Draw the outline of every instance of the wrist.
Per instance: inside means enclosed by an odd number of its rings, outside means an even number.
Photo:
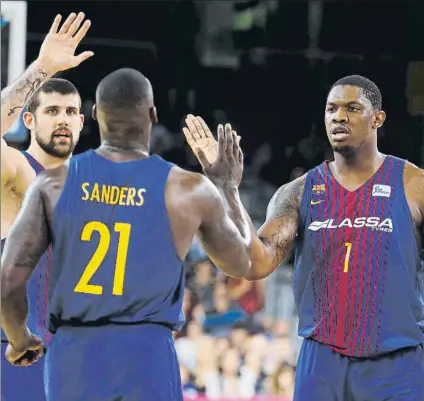
[[[227,193],[233,194],[238,193],[238,185],[237,185],[233,183],[225,182],[218,180],[214,181],[212,181],[214,184],[218,189]]]
[[[43,76],[47,79],[51,78],[52,76],[58,72],[58,71],[51,66],[48,62],[46,62],[41,58],[37,58],[33,64],[34,68]]]
[[[9,338],[9,343],[13,348],[16,352],[21,352],[25,350],[29,342],[30,337],[30,333],[29,329],[25,325],[25,328],[14,333],[13,338]]]

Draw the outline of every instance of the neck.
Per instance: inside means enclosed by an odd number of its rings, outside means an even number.
[[[334,166],[336,170],[339,174],[355,173],[359,173],[373,171],[380,165],[384,155],[377,150],[379,149],[375,146],[362,146],[351,158],[347,158],[339,153],[334,151]]]
[[[138,154],[142,155],[149,156],[149,146],[143,143],[136,141],[128,141],[124,143],[122,141],[118,141],[107,139],[102,140],[99,149],[105,151],[112,153],[131,154]]]
[[[27,152],[29,154],[46,169],[50,169],[58,167],[64,164],[72,155],[71,155],[66,158],[61,158],[53,156],[48,154],[43,150],[32,140]]]

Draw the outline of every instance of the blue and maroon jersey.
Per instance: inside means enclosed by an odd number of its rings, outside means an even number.
[[[46,346],[50,341],[51,335],[48,330],[47,310],[49,275],[51,256],[51,248],[50,245],[46,252],[41,258],[38,264],[34,270],[28,283],[27,289],[29,308],[28,320],[27,324],[32,333],[33,333],[40,337]],[[26,152],[22,152],[37,175],[45,169],[36,159]],[[2,342],[7,340],[2,329]]]
[[[408,205],[403,184],[403,174],[405,161],[388,155],[373,177],[355,191],[349,191],[339,184],[333,176],[326,162],[308,172],[300,212],[300,223],[296,248],[294,293],[299,315],[299,334],[328,345],[341,354],[357,357],[369,357],[424,343],[424,274],[420,260],[419,244],[415,235],[413,219]]]

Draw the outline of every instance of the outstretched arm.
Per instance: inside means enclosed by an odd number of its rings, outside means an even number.
[[[225,129],[221,126],[218,127],[218,141],[217,143],[203,119],[189,115],[186,120],[187,126],[183,130],[188,143],[200,161],[204,172],[217,187],[225,203],[229,214],[244,239],[250,243],[251,270],[246,277],[249,280],[256,280],[266,277],[274,271],[283,261],[289,257],[297,234],[299,218],[299,209],[304,187],[305,176],[299,178],[279,189],[272,199],[268,207],[266,222],[257,233],[251,220],[241,202],[238,190],[242,175],[243,167],[243,158],[239,143],[240,139],[227,123]]]
[[[251,240],[243,237],[226,211],[223,202],[217,189],[207,178],[201,176],[201,181],[198,186],[198,198],[197,203],[201,212],[201,223],[199,229],[199,237],[205,251],[217,267],[229,276],[236,278],[241,278],[249,274],[250,268],[250,262],[248,253]],[[242,217],[238,223],[241,225],[247,225],[248,221]]]
[[[75,67],[94,54],[91,52],[84,52],[77,56],[74,55],[76,48],[87,32],[91,23],[88,19],[82,26],[80,26],[85,16],[83,13],[76,14],[72,13],[59,29],[62,16],[57,15],[41,47],[40,52],[38,57],[19,78],[1,92],[1,136],[4,136],[16,120],[20,112],[26,105],[37,90],[51,77],[57,72]]]
[[[219,188],[221,194],[231,209],[231,215],[238,228],[237,216],[243,213],[245,218],[249,218],[250,234],[252,238],[251,251],[250,255],[252,264],[250,272],[245,278],[249,280],[256,280],[264,278],[271,274],[280,264],[290,257],[297,234],[299,219],[299,209],[304,187],[305,175],[281,187],[275,194],[268,205],[266,221],[257,232],[246,211],[239,200],[238,190],[234,189],[230,191],[224,188]]]
[[[27,289],[27,283],[40,258],[46,250],[50,241],[50,235],[45,210],[42,188],[43,177],[38,177],[25,196],[22,207],[15,222],[10,231],[2,254],[1,263],[1,320],[4,331],[10,343],[14,347],[20,349],[27,335],[26,323],[28,312]]]

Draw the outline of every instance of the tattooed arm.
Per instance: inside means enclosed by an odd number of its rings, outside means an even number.
[[[5,135],[7,131],[12,125],[23,108],[41,85],[57,72],[69,69],[77,66],[82,62],[92,56],[92,52],[86,51],[78,55],[75,55],[76,48],[84,37],[89,29],[91,23],[88,19],[82,24],[85,17],[84,13],[71,13],[60,27],[62,17],[57,15],[47,35],[42,44],[37,60],[32,64],[28,68],[17,80],[7,87],[1,93],[1,136]]]
[[[406,163],[404,171],[404,182],[405,192],[416,229],[416,235],[417,241],[421,246],[424,251],[424,170],[419,168],[411,163]]]
[[[244,219],[238,220],[244,212],[244,218],[247,218],[250,223],[251,249],[250,255],[251,259],[251,269],[249,273],[245,278],[249,280],[256,280],[264,278],[268,276],[284,261],[290,257],[297,233],[299,220],[299,209],[304,187],[306,176],[303,176],[281,187],[275,194],[268,205],[266,221],[256,234],[254,226],[239,199],[237,189],[232,191],[221,189],[220,192],[223,198],[225,198],[228,207],[231,211],[230,216],[243,235],[244,230],[243,225]]]
[[[21,210],[9,234],[2,254],[1,263],[1,323],[10,344],[19,349],[27,336],[26,322],[28,314],[27,283],[40,258],[47,248],[50,241],[50,237],[42,187],[45,178],[39,176],[30,188],[25,196]]]
[[[39,87],[53,75],[42,63],[36,61],[30,65],[26,71],[16,80],[1,92],[1,136],[4,136],[16,120],[19,114]]]

